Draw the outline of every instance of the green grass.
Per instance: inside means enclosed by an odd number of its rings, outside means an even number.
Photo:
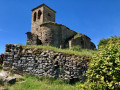
[[[46,50],[52,50],[57,52],[61,52],[67,54],[72,54],[82,56],[92,56],[98,51],[94,50],[82,49],[79,51],[77,51],[69,49],[62,49],[50,46],[34,45],[22,45],[23,48],[32,48],[32,49],[36,48]]]
[[[34,76],[30,76],[28,77],[24,76],[23,79],[19,79],[19,81],[22,80],[21,84],[20,82],[19,82],[13,85],[9,85],[5,86],[8,90],[78,90],[77,87],[78,84],[81,84],[79,83],[77,83],[73,85],[65,83],[59,79],[55,79],[57,80],[50,78],[38,78]],[[24,79],[24,83],[23,81]]]

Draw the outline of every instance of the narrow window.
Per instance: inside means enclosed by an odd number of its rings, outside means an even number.
[[[38,14],[38,19],[40,19],[42,13],[39,9]]]
[[[33,21],[36,21],[36,13],[35,11]]]

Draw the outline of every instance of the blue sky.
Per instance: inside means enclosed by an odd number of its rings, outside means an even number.
[[[82,33],[90,37],[93,42],[97,45],[101,39],[106,38],[108,38],[112,36],[120,36],[120,0],[0,0],[0,53],[3,53],[5,50],[5,44],[10,44],[8,43],[15,44],[26,44],[26,35],[25,33],[31,30],[31,14],[32,14],[31,10],[41,4],[44,3],[56,11],[56,22],[61,24],[65,25],[74,31]]]

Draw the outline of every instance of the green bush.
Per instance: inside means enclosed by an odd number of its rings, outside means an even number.
[[[99,52],[94,56],[93,57],[89,66],[89,68],[87,72],[87,75],[88,79],[86,83],[85,81],[85,83],[78,86],[78,88],[82,88],[84,90],[88,90],[86,89],[93,90],[120,90],[120,37],[113,37],[110,39],[109,40],[105,46],[101,46],[99,49]]]
[[[111,46],[108,48],[106,48],[102,50],[97,54],[95,54],[97,55],[93,57],[92,62],[89,68],[88,72],[88,76],[89,82],[96,82],[100,81],[101,82],[105,82],[107,85],[107,89],[120,89],[120,76],[119,78],[120,74],[120,50],[117,46],[113,45],[109,45]]]
[[[100,40],[99,44],[98,45],[98,49],[102,48],[109,47],[110,44],[114,44],[115,46],[119,44],[120,44],[120,37],[114,36],[116,37],[113,37],[105,39]]]
[[[105,82],[85,82],[84,84],[80,84],[77,86],[79,90],[106,90],[107,86]]]
[[[110,39],[111,38],[106,38],[108,39],[103,39],[99,41],[98,48],[103,47],[105,47]]]

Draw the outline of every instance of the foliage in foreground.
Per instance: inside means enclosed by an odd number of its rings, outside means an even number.
[[[104,47],[103,46],[99,49],[99,53],[96,54],[91,61],[87,74],[88,78],[88,81],[86,83],[82,84],[79,85],[78,88],[82,88],[84,90],[120,90],[120,37],[116,38],[118,37],[112,37]]]
[[[77,84],[72,85],[65,83],[59,79],[45,78],[44,77],[40,78],[33,76],[26,75],[25,77],[24,75],[24,78],[17,79],[18,82],[19,80],[19,82],[13,85],[9,85],[5,87],[9,90],[77,90],[76,85]]]
[[[120,37],[114,36],[116,37],[113,37],[105,39],[100,40],[99,44],[98,45],[99,50],[100,48],[109,47],[110,43],[111,44],[117,45],[119,43],[120,45]]]
[[[94,50],[82,49],[81,48],[77,46],[72,48],[73,49],[62,49],[50,46],[34,45],[24,45],[21,47],[26,48],[36,48],[46,50],[53,50],[57,52],[60,52],[68,54],[73,54],[83,56],[83,55],[86,56],[93,56],[97,51]],[[78,49],[79,49],[79,50],[78,51]]]

